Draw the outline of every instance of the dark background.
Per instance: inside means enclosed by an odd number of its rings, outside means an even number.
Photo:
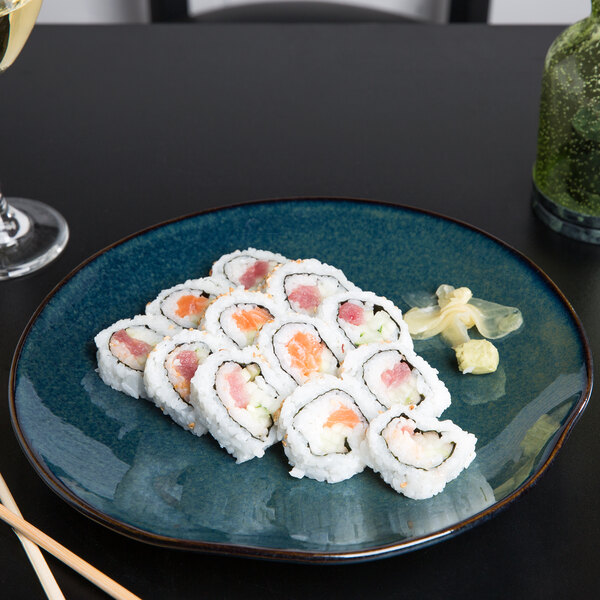
[[[20,334],[36,307],[59,280],[89,255],[117,239],[159,221],[204,209],[268,197],[315,195],[358,196],[421,207],[464,220],[503,239],[533,260],[556,282],[580,316],[596,355],[600,350],[600,249],[552,234],[530,213],[529,198],[536,137],[540,79],[546,50],[561,28],[525,27],[382,25],[278,25],[176,25],[36,28],[20,59],[0,79],[0,169],[4,192],[44,200],[61,211],[71,225],[71,240],[62,257],[42,272],[20,280],[0,283],[0,469],[27,519],[143,598],[361,598],[375,593],[380,598],[420,597],[547,598],[593,597],[597,593],[599,465],[600,439],[596,431],[600,416],[595,397],[548,471],[534,488],[494,518],[457,537],[409,554],[370,563],[339,566],[306,566],[217,557],[158,548],[127,539],[85,518],[53,494],[32,470],[13,435],[8,412],[7,386],[10,361]],[[0,597],[21,599],[45,597],[15,535],[0,523]],[[52,557],[48,560],[67,598],[101,598],[105,595]]]

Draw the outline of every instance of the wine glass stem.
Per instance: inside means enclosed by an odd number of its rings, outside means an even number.
[[[7,200],[2,194],[0,189],[0,251],[15,246],[20,238],[27,234],[31,227],[30,219],[21,211],[16,210],[10,207]]]

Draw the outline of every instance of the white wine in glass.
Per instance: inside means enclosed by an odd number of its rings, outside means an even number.
[[[0,280],[14,278],[31,273],[42,267],[58,256],[67,243],[69,234],[67,223],[61,215],[50,206],[37,201],[20,198],[5,198],[0,189]],[[25,44],[33,28],[43,0],[0,0],[0,74],[15,61]],[[0,78],[0,87],[5,83]]]

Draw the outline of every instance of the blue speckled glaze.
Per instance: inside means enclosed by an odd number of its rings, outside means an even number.
[[[347,200],[312,199],[250,204],[193,216],[146,231],[102,253],[78,270],[51,296],[27,332],[13,366],[11,404],[15,430],[33,465],[54,490],[89,516],[140,539],[182,547],[295,560],[346,560],[374,558],[402,552],[440,539],[477,522],[523,490],[546,465],[588,399],[591,388],[590,356],[576,317],[546,277],[516,252],[476,230],[434,215],[388,205]],[[237,465],[209,436],[198,439],[171,422],[146,400],[135,400],[104,385],[96,374],[94,335],[114,321],[138,313],[162,289],[189,278],[205,276],[219,255],[250,246],[273,250],[291,258],[314,257],[341,268],[356,285],[389,298],[405,310],[404,293],[418,291],[434,292],[440,283],[471,287],[474,296],[521,308],[525,321],[521,330],[497,342],[501,360],[499,372],[485,376],[463,376],[456,370],[453,352],[438,339],[416,343],[416,349],[437,368],[452,393],[453,404],[443,415],[478,436],[477,457],[471,467],[431,500],[412,501],[397,494],[370,471],[335,485],[291,478],[281,447],[272,447],[264,458]]]

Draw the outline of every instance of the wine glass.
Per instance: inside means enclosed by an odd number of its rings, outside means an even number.
[[[64,248],[68,240],[69,232],[66,221],[56,210],[40,202],[21,198],[5,198],[0,189],[0,280],[13,278],[31,273],[42,267],[57,257]],[[0,0],[0,74],[14,62],[25,44],[32,30],[41,7],[42,0]]]

